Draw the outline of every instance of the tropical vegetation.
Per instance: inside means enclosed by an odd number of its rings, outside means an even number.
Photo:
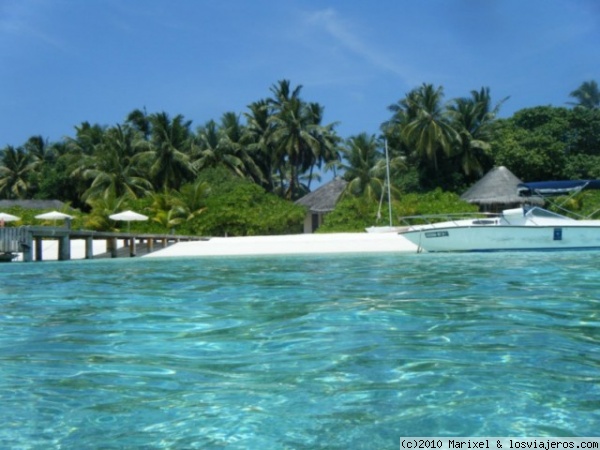
[[[227,112],[194,128],[192,121],[180,115],[133,109],[122,123],[109,126],[84,122],[74,127],[74,134],[58,142],[49,142],[42,136],[33,136],[21,145],[8,145],[0,150],[0,199],[60,199],[82,215],[75,224],[94,229],[113,229],[119,225],[107,219],[110,214],[123,209],[136,209],[151,216],[150,222],[133,224],[139,230],[218,235],[277,234],[301,231],[304,211],[293,202],[309,192],[327,171],[348,181],[347,189],[335,212],[329,215],[323,231],[360,229],[372,224],[386,191],[386,170],[389,166],[394,215],[418,212],[429,205],[446,210],[456,208],[458,195],[494,166],[505,165],[522,180],[600,178],[600,93],[596,81],[587,81],[569,93],[564,107],[542,106],[523,109],[506,118],[497,117],[506,99],[493,102],[490,87],[477,88],[463,97],[445,100],[443,87],[423,83],[389,106],[389,118],[377,134],[361,133],[344,138],[337,134],[337,122],[325,123],[325,106],[302,98],[302,86],[294,86],[286,79],[271,85],[269,97],[252,102],[243,113]]]

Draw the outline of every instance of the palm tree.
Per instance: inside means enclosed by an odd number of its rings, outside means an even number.
[[[206,210],[206,199],[210,192],[210,186],[205,182],[197,182],[193,184],[187,184],[181,188],[180,192],[176,193],[173,199],[173,205],[178,216],[182,217],[187,221],[191,220],[198,216]]]
[[[249,155],[260,169],[262,176],[262,181],[254,180],[259,184],[265,188],[268,192],[273,192],[275,184],[274,178],[277,162],[275,156],[275,150],[270,138],[271,128],[269,121],[270,113],[268,100],[262,100],[253,103],[248,106],[250,113],[244,113],[247,122],[246,129],[246,135],[248,151]]]
[[[335,165],[330,164],[341,159],[338,146],[341,140],[335,132],[334,127],[338,124],[334,123],[322,126],[324,107],[317,103],[307,103],[307,112],[315,125],[312,130],[312,133],[319,143],[318,152],[312,154],[312,163],[308,169],[310,173],[307,175],[308,181],[307,189],[310,189],[311,180],[316,179],[320,181],[320,177],[315,177],[313,173],[315,166],[320,169],[324,163],[326,167],[333,167],[335,172]]]
[[[167,230],[171,230],[176,226],[182,223],[185,219],[178,214],[174,207],[174,196],[171,192],[163,191],[161,192],[156,192],[151,194],[152,203],[150,207],[153,214],[152,221],[157,222]]]
[[[432,162],[436,171],[438,167],[438,153],[442,152],[446,156],[450,155],[453,143],[459,138],[458,134],[451,125],[447,114],[442,104],[443,94],[443,87],[436,88],[430,84],[424,84],[406,97],[407,111],[414,115],[404,127],[403,132],[407,142],[413,145],[422,158]]]
[[[271,87],[273,97],[268,100],[270,107],[270,114],[268,121],[271,131],[269,138],[273,147],[276,164],[276,169],[280,175],[282,183],[286,172],[286,165],[290,168],[284,197],[291,199],[297,198],[300,192],[299,176],[316,163],[317,157],[321,152],[322,141],[318,136],[322,131],[316,119],[319,116],[314,114],[314,106],[308,106],[299,98],[300,86],[291,91],[289,80],[284,80]]]
[[[93,180],[91,186],[83,195],[84,200],[91,197],[104,196],[110,192],[117,198],[125,196],[135,198],[152,190],[152,184],[144,178],[136,164],[135,157],[144,147],[145,142],[141,140],[140,134],[130,127],[117,126],[107,130],[104,135],[103,140],[97,147],[94,155],[86,159],[89,166],[84,172],[84,178]]]
[[[30,137],[24,145],[25,150],[29,153],[37,164],[42,164],[46,162],[50,162],[54,160],[55,155],[53,146],[49,145],[48,141],[38,134],[37,136]]]
[[[101,230],[105,231],[114,229],[115,223],[108,216],[122,209],[126,202],[126,198],[124,197],[116,198],[112,192],[106,192],[104,195],[88,199],[86,203],[88,204],[91,209],[90,214],[86,217],[85,226],[94,230]]]
[[[247,149],[247,145],[250,144],[250,137],[240,122],[238,114],[227,112],[222,116],[220,128],[220,137],[219,146],[222,150],[222,153],[228,157],[227,166],[239,176],[244,178],[248,178],[259,182],[263,181],[264,177],[260,168],[252,158]]]
[[[576,89],[569,94],[572,98],[573,97],[579,101],[575,102],[570,102],[568,103],[576,106],[589,109],[600,109],[600,91],[597,82],[594,80],[589,81],[583,82],[581,86]]]
[[[196,173],[190,158],[192,146],[191,134],[189,128],[192,121],[184,121],[183,115],[177,115],[171,120],[166,112],[151,114],[149,119],[152,126],[151,137],[151,148],[139,154],[138,158],[149,166],[149,173],[152,178],[155,190],[177,189],[184,183],[193,179]]]
[[[145,109],[143,110],[135,109],[127,116],[126,123],[141,133],[144,139],[147,140],[149,139],[151,131],[151,124]]]
[[[507,98],[498,103],[493,109],[491,105],[491,99],[489,88],[481,88],[480,92],[473,90],[470,98],[459,98],[454,100],[448,109],[452,120],[452,125],[460,137],[455,143],[456,154],[461,160],[461,166],[465,175],[469,176],[473,175],[481,176],[483,172],[482,158],[488,153],[491,147],[491,125],[495,119],[501,105]]]
[[[35,164],[31,156],[22,147],[16,148],[12,146],[8,146],[2,150],[0,157],[0,198],[13,199],[22,199],[26,198],[30,187],[29,178],[35,168]]]
[[[66,138],[66,152],[60,157],[61,161],[67,168],[73,192],[69,194],[77,200],[76,204],[82,199],[83,193],[89,189],[90,185],[90,179],[84,175],[85,171],[93,165],[94,155],[104,138],[105,128],[98,125],[92,125],[88,122],[83,122],[79,127],[75,127],[76,131],[76,138]]]
[[[378,200],[383,190],[385,175],[385,160],[380,150],[378,141],[374,135],[369,135],[365,132],[351,137],[347,140],[345,146],[342,150],[344,160],[339,163],[339,168],[345,171],[343,177],[348,182],[346,192],[357,196],[364,195],[374,200]]]

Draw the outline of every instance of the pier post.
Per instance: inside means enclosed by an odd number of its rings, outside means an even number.
[[[153,252],[154,240],[155,239],[150,238],[148,239],[147,240],[147,253],[151,253]]]
[[[85,258],[88,259],[93,259],[93,237],[90,236],[85,238]]]
[[[42,239],[41,237],[37,237],[33,240],[35,240],[35,260],[38,261],[42,261],[43,259],[43,254],[42,247],[43,249],[42,243]]]
[[[131,257],[135,257],[136,255],[136,238],[134,237],[129,240],[130,256]]]
[[[115,238],[108,238],[107,241],[107,249],[110,253],[112,259],[117,257],[117,239]]]
[[[33,237],[32,232],[28,231],[24,233],[24,241],[20,243],[23,253],[23,262],[33,262]]]
[[[71,255],[70,242],[70,237],[68,234],[59,238],[58,255],[58,260],[63,261],[70,260]]]

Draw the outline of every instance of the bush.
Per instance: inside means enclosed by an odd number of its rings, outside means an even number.
[[[349,196],[339,201],[334,210],[325,217],[324,223],[317,232],[356,232],[365,231],[365,228],[375,225],[388,225],[388,206],[384,204],[381,213],[381,219],[377,220],[378,203],[365,197],[355,197]],[[398,217],[417,215],[461,213],[468,212],[475,212],[479,210],[477,206],[464,201],[456,194],[437,189],[424,194],[417,194],[413,193],[404,195],[401,199],[392,203],[392,211],[393,225],[399,225]]]

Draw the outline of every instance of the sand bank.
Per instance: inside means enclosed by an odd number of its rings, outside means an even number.
[[[225,238],[221,237],[212,238],[206,241],[182,242],[143,256],[148,258],[167,257],[198,256],[274,255],[289,254],[306,254],[374,252],[416,252],[417,247],[403,237],[395,233],[333,233],[331,234],[308,234],[276,236],[230,237]]]

